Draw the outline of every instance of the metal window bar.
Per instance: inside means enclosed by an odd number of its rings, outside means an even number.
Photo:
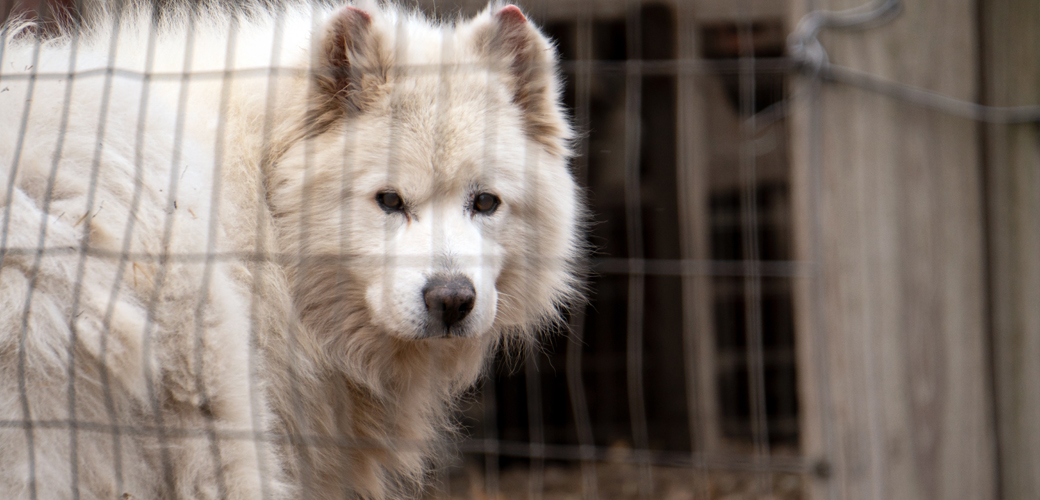
[[[584,344],[585,306],[583,302],[573,311],[568,325],[570,338],[566,348],[566,377],[580,453],[581,489],[583,496],[586,500],[598,498],[597,471],[594,459],[594,450],[595,444],[589,410],[585,395],[586,387],[582,380],[582,348]],[[576,92],[575,101],[575,117],[578,127],[588,127],[590,123],[590,100],[592,72],[591,63],[593,58],[592,7],[591,1],[585,0],[577,21],[575,40],[576,63],[574,75]],[[580,141],[578,145],[579,149],[574,168],[580,185],[588,185],[588,160],[589,146],[588,141]]]
[[[755,262],[759,260],[758,224],[756,155],[754,136],[756,129],[756,70],[755,47],[751,23],[744,22],[738,29],[740,71],[738,76],[740,95],[741,142],[739,156],[740,175],[742,182],[741,207],[743,250],[745,260]],[[762,305],[761,277],[753,269],[752,274],[744,279],[745,288],[744,292],[746,349],[751,420],[755,460],[770,456],[768,419],[766,411],[765,377],[763,364],[762,325]],[[759,473],[752,495],[772,494],[770,477]],[[751,3],[745,0],[740,3],[740,12],[747,18],[751,17]]]
[[[644,391],[643,365],[645,278],[640,268],[644,256],[642,215],[640,189],[640,134],[642,81],[641,74],[628,69],[638,65],[642,57],[642,39],[640,2],[630,0],[626,9],[626,33],[627,51],[624,105],[625,128],[624,135],[624,200],[628,256],[637,271],[628,275],[627,318],[627,373],[629,409],[635,453],[634,457],[640,465],[638,484],[640,498],[647,499],[653,495],[653,480],[649,463],[645,461],[644,450],[649,450],[649,438]]]

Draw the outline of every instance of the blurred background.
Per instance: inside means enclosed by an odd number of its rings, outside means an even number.
[[[583,135],[573,165],[595,217],[587,237],[594,248],[589,305],[569,312],[570,330],[547,335],[543,349],[521,361],[498,360],[491,377],[463,402],[457,455],[437,475],[429,498],[847,499],[1040,499],[1040,129],[1040,4],[1034,0],[875,0],[520,0],[523,10],[557,43],[565,86],[564,99]],[[81,17],[75,0],[0,0],[0,20],[16,13],[72,23]],[[467,16],[487,6],[484,1],[403,0],[437,17]]]

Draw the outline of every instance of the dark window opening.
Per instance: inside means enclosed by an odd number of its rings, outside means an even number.
[[[700,33],[701,50],[703,57],[710,60],[735,61],[742,57],[769,58],[778,58],[784,56],[785,36],[781,21],[762,21],[749,24],[725,23],[716,23],[703,26]],[[783,99],[784,74],[776,72],[757,72],[755,76],[754,102],[752,108],[755,113],[760,112]],[[742,97],[739,71],[738,67],[733,68],[718,75],[724,85],[726,98],[736,112],[740,114]],[[752,45],[750,51],[744,47],[745,39]]]
[[[797,395],[791,279],[786,277],[760,277],[758,283],[759,319],[761,337],[766,425],[770,444],[798,445]],[[754,372],[748,363],[748,276],[718,276],[713,279],[717,390],[719,397],[719,409],[723,435],[731,439],[750,441],[754,438],[752,395],[749,375]],[[789,209],[788,192],[785,184],[760,184],[755,193],[756,225],[753,229],[757,245],[757,253],[760,261],[785,261],[790,259],[789,227],[787,221]],[[713,260],[735,261],[746,260],[749,218],[743,213],[742,194],[739,189],[715,193],[711,199],[711,247]]]
[[[588,236],[598,259],[619,259],[631,257],[629,239],[633,236],[626,210],[626,127],[639,127],[639,210],[643,256],[648,259],[680,259],[677,180],[677,83],[675,75],[645,75],[639,78],[640,114],[634,118],[625,115],[630,81],[617,67],[594,70],[589,80],[587,122],[578,124],[583,135],[585,156],[575,162],[587,179],[589,202],[596,221]],[[629,406],[627,348],[630,277],[621,272],[600,273],[590,280],[591,300],[585,311],[582,366],[584,388],[596,446],[635,445]],[[682,278],[678,276],[645,276],[644,280],[643,321],[643,386],[651,449],[687,451],[690,445],[682,340]],[[673,10],[665,5],[644,5],[640,12],[641,53],[629,54],[629,27],[625,18],[602,18],[591,21],[591,57],[592,61],[669,60],[677,58],[677,25]],[[552,338],[538,359],[545,441],[554,444],[579,444],[568,388],[563,378],[569,339],[562,335]],[[501,439],[525,442],[531,438],[527,377],[522,367],[511,367],[501,359],[496,368],[497,430]],[[578,27],[576,21],[545,24],[544,32],[556,41],[565,70],[564,100],[569,110],[576,113],[577,96],[576,73]],[[499,457],[502,466],[527,460]]]

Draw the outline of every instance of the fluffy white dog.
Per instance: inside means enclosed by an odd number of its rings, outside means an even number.
[[[232,15],[206,11],[158,16],[146,11],[108,16],[116,21],[41,43],[28,23],[7,25],[0,53],[0,498],[396,498],[417,496],[441,435],[449,428],[452,401],[478,378],[491,352],[505,341],[524,340],[558,317],[560,307],[575,295],[574,267],[580,251],[578,195],[567,168],[571,131],[560,105],[554,49],[515,6],[494,6],[471,20],[445,24],[376,4],[332,9],[302,7]]]

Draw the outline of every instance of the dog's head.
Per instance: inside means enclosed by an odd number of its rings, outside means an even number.
[[[314,39],[303,138],[280,157],[269,193],[300,316],[315,331],[330,335],[351,335],[360,329],[401,340],[429,342],[444,338],[484,338],[491,332],[525,332],[556,317],[561,304],[575,293],[574,265],[579,253],[581,204],[568,166],[571,131],[560,104],[554,48],[514,5],[489,9],[475,18],[452,26],[435,26],[420,17],[392,11],[346,7],[334,12]]]

